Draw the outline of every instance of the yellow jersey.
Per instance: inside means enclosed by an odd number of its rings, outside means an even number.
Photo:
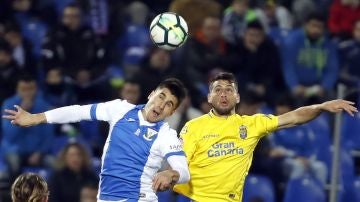
[[[188,197],[197,202],[211,202],[234,201],[238,202],[242,200],[242,194],[244,182],[251,164],[254,150],[261,137],[277,129],[278,125],[278,116],[259,114],[251,116],[241,116],[236,113],[225,118],[217,116],[212,112],[187,122],[180,133],[180,136],[183,142],[183,148],[187,157],[191,178],[187,184],[177,184],[174,188],[175,191]]]

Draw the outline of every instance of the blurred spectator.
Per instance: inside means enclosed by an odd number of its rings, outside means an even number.
[[[7,98],[15,93],[17,76],[18,76],[20,68],[12,57],[12,50],[9,44],[5,41],[0,39],[0,89],[1,87],[0,94],[0,103],[2,103],[5,98]]]
[[[148,57],[144,61],[142,68],[141,66],[142,71],[139,72],[132,77],[140,83],[141,89],[141,96],[140,103],[145,102],[151,92],[163,79],[168,77],[177,75],[177,71],[176,66],[173,66],[172,58],[171,57],[170,52],[160,48],[154,47],[150,52]]]
[[[34,75],[37,75],[37,65],[32,52],[32,47],[31,42],[24,38],[23,37],[21,32],[19,28],[14,25],[10,25],[6,27],[5,37],[6,40],[10,45],[12,49],[12,56],[18,65],[21,69]]]
[[[271,29],[275,27],[284,30],[289,30],[293,28],[293,18],[290,12],[284,7],[278,4],[276,0],[265,0],[264,4],[258,9],[256,9],[256,13],[258,17],[258,18],[264,26],[266,32],[270,32]]]
[[[83,186],[89,183],[98,183],[98,178],[92,170],[91,165],[90,158],[85,148],[81,144],[74,142],[76,143],[70,143],[64,147],[59,156],[58,161],[58,170],[56,170],[50,178],[49,182],[49,186],[51,194],[49,198],[49,202],[79,202],[80,198],[81,190]]]
[[[130,77],[135,73],[140,70],[140,64],[147,54],[148,50],[152,43],[149,36],[149,27],[148,23],[149,13],[149,8],[143,3],[139,1],[134,1],[127,7],[126,11],[128,18],[125,25],[125,31],[119,40],[117,47],[120,57],[121,61],[120,61],[124,69],[126,75]]]
[[[353,38],[347,41],[343,42],[339,44],[340,60],[341,67],[340,70],[340,82],[344,83],[346,85],[350,88],[356,88],[360,87],[360,32],[360,17],[359,20],[355,23],[353,31]]]
[[[222,34],[227,42],[234,44],[238,38],[242,36],[248,23],[258,18],[255,11],[249,8],[248,4],[248,0],[234,0],[231,5],[232,6],[229,7],[224,11],[224,15],[222,25]]]
[[[177,13],[183,17],[187,23],[188,24],[189,32],[190,36],[193,35],[202,29],[203,21],[206,17],[210,16],[219,17],[219,19],[222,15],[222,9],[220,3],[220,2],[223,3],[225,1],[207,0],[173,0],[170,5],[169,10],[169,11]]]
[[[357,20],[360,19],[360,1],[358,0],[334,0],[330,8],[328,21],[328,25],[330,33],[337,37],[341,39],[347,39],[351,37],[354,25]]]
[[[40,176],[36,174],[32,173],[24,173],[17,177],[15,181],[12,186],[11,191],[12,202],[47,202],[49,194],[47,182]]]
[[[193,37],[189,39],[183,47],[179,51],[183,52],[177,56],[175,63],[182,68],[182,73],[185,74],[184,78],[191,87],[195,89],[190,91],[192,99],[198,99],[199,95],[206,96],[208,91],[207,82],[212,70],[217,69],[226,69],[230,66],[230,62],[227,57],[229,46],[221,35],[221,23],[220,18],[209,16],[203,19],[202,29],[196,33]],[[199,101],[193,100],[197,103]]]
[[[259,94],[252,90],[247,90],[243,92],[241,92],[241,100],[237,108],[236,109],[236,113],[240,115],[245,115],[250,116],[255,114],[260,113],[261,107],[264,104],[263,99],[262,97],[258,95]]]
[[[307,16],[308,16],[312,13],[317,12],[321,13],[316,9],[316,5],[314,1],[312,0],[290,0],[291,4],[291,10],[294,17],[294,25],[297,27],[301,26],[306,22]]]
[[[19,174],[22,168],[26,166],[43,166],[52,167],[52,158],[49,153],[54,135],[53,126],[47,125],[41,125],[29,128],[23,128],[12,125],[10,122],[2,120],[2,129],[3,137],[1,145],[2,152],[5,156],[7,162],[11,173],[13,176]],[[45,110],[50,110],[50,106],[41,96],[37,88],[36,80],[30,76],[24,75],[19,78],[17,84],[17,94],[5,100],[2,106],[2,109],[11,109],[16,105],[17,105],[32,113],[38,113]]]
[[[233,54],[235,64],[231,67],[235,69],[231,70],[237,75],[237,79],[242,82],[241,90],[251,89],[259,95],[264,97],[266,102],[270,104],[274,104],[274,100],[277,95],[285,91],[285,86],[283,79],[281,65],[281,58],[277,47],[270,38],[267,37],[261,24],[259,21],[256,20],[248,23],[243,36],[233,51],[232,56]]]
[[[188,95],[179,106],[175,112],[169,117],[165,119],[169,124],[171,128],[175,129],[177,131],[181,131],[186,122],[190,120],[200,116],[204,114],[199,110],[193,107],[191,103],[191,99]]]
[[[45,80],[45,82],[43,86],[43,92],[44,98],[48,103],[52,105],[52,107],[60,107],[72,104],[75,100],[74,99],[74,93],[71,85],[67,82],[65,77],[64,76],[60,67],[54,67],[49,69],[46,73]]]
[[[111,91],[110,82],[108,82],[108,78],[106,74],[102,75],[97,78],[96,79],[94,74],[93,76],[88,70],[84,68],[80,68],[78,71],[74,81],[73,80],[74,94],[73,94],[77,104],[78,103],[87,104],[93,102],[98,102],[106,100],[109,97],[111,97]]]
[[[285,39],[283,53],[283,69],[286,83],[288,87],[294,95],[304,98],[314,96],[324,98],[326,94],[332,91],[338,76],[338,54],[335,46],[325,35],[325,26],[324,19],[320,14],[315,13],[308,16],[307,20],[303,28],[295,31],[292,33]]]
[[[80,195],[80,202],[97,202],[98,185],[94,183],[90,183],[86,184],[81,188]]]
[[[284,182],[285,176],[282,172],[273,172],[276,171],[281,170],[281,166],[278,162],[282,159],[277,157],[270,157],[271,145],[269,137],[263,137],[259,142],[255,149],[253,161],[250,169],[250,173],[254,174],[265,175],[271,178],[274,184],[276,195],[277,201],[281,201],[281,188],[280,183]],[[259,113],[263,113],[260,108],[265,104],[263,98],[255,92],[251,90],[246,90],[245,92],[241,92],[241,100],[236,110],[237,114],[249,116]]]
[[[42,50],[43,62],[44,67],[47,68],[56,66],[65,68],[62,70],[66,76],[70,76],[73,79],[77,77],[80,71],[86,71],[92,77],[97,77],[105,71],[104,65],[105,50],[102,46],[100,39],[96,37],[90,27],[87,26],[83,23],[81,9],[75,4],[71,4],[66,6],[63,13],[61,25],[50,31],[44,41]]]
[[[9,16],[9,21],[16,22],[20,27],[21,32],[27,40],[31,41],[32,47],[32,52],[36,58],[36,59],[40,59],[41,44],[49,25],[54,24],[55,20],[55,16],[50,4],[45,3],[46,1],[19,0],[13,0],[15,1],[11,1],[12,12],[12,16]],[[46,23],[44,22],[48,22],[48,25]]]
[[[130,103],[135,105],[140,103],[140,100],[142,92],[140,83],[134,79],[127,79],[119,90],[119,96],[117,96],[121,99],[126,100]]]
[[[296,127],[284,129],[276,132],[271,137],[273,147],[270,152],[270,157],[283,157],[285,158],[283,162],[284,169],[291,179],[302,177],[309,173],[315,177],[324,185],[326,184],[327,180],[327,169],[326,165],[322,162],[318,161],[315,157],[316,153],[316,146],[314,143],[314,134],[307,125],[302,125]],[[288,96],[284,96],[277,101],[276,106],[276,114],[279,115],[286,113],[296,108],[295,103],[295,98]]]

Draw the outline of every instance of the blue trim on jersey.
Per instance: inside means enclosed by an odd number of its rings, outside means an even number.
[[[185,153],[182,151],[179,151],[175,152],[170,152],[166,154],[164,158],[167,159],[169,157],[174,155],[185,156]]]
[[[141,177],[144,171],[144,168],[148,160],[148,157],[152,146],[157,137],[157,134],[150,136],[146,136],[149,128],[159,133],[160,128],[163,124],[163,122],[158,122],[153,126],[140,125],[138,113],[144,106],[137,106],[126,113],[113,127],[109,139],[107,149],[103,152],[105,152],[102,169],[100,176],[100,192],[99,199],[109,201],[117,201],[126,197],[130,201],[139,200],[140,196],[140,189]]]
[[[90,111],[90,115],[92,120],[97,120],[96,114],[97,104],[93,104],[91,107]]]

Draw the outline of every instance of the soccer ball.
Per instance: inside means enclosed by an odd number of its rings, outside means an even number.
[[[179,15],[175,13],[171,12],[167,12],[157,15],[152,21],[150,27],[150,33],[152,41],[159,47],[168,50],[173,50],[179,47],[184,44],[188,36],[188,27],[186,21]]]

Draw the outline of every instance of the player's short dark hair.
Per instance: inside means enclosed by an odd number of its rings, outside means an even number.
[[[247,31],[249,29],[255,29],[260,31],[264,31],[264,28],[260,21],[256,20],[252,20],[254,21],[249,22],[246,27]]]
[[[17,80],[18,84],[20,81],[27,82],[34,82],[32,81],[36,82],[36,78],[32,75],[28,73],[24,72],[26,73],[22,73],[18,76]]]
[[[216,81],[221,80],[225,80],[235,84],[236,89],[238,89],[238,83],[236,78],[234,74],[229,72],[220,72],[211,79],[209,85],[209,90],[211,91],[213,83]]]
[[[312,20],[321,21],[319,22],[325,23],[325,18],[323,14],[318,12],[313,12],[309,14],[306,18],[305,22],[307,23],[311,21]]]
[[[184,85],[179,79],[175,78],[168,78],[163,81],[158,85],[157,89],[165,88],[169,89],[170,92],[176,97],[178,101],[176,105],[176,109],[184,99],[186,97],[187,93],[186,87]]]

